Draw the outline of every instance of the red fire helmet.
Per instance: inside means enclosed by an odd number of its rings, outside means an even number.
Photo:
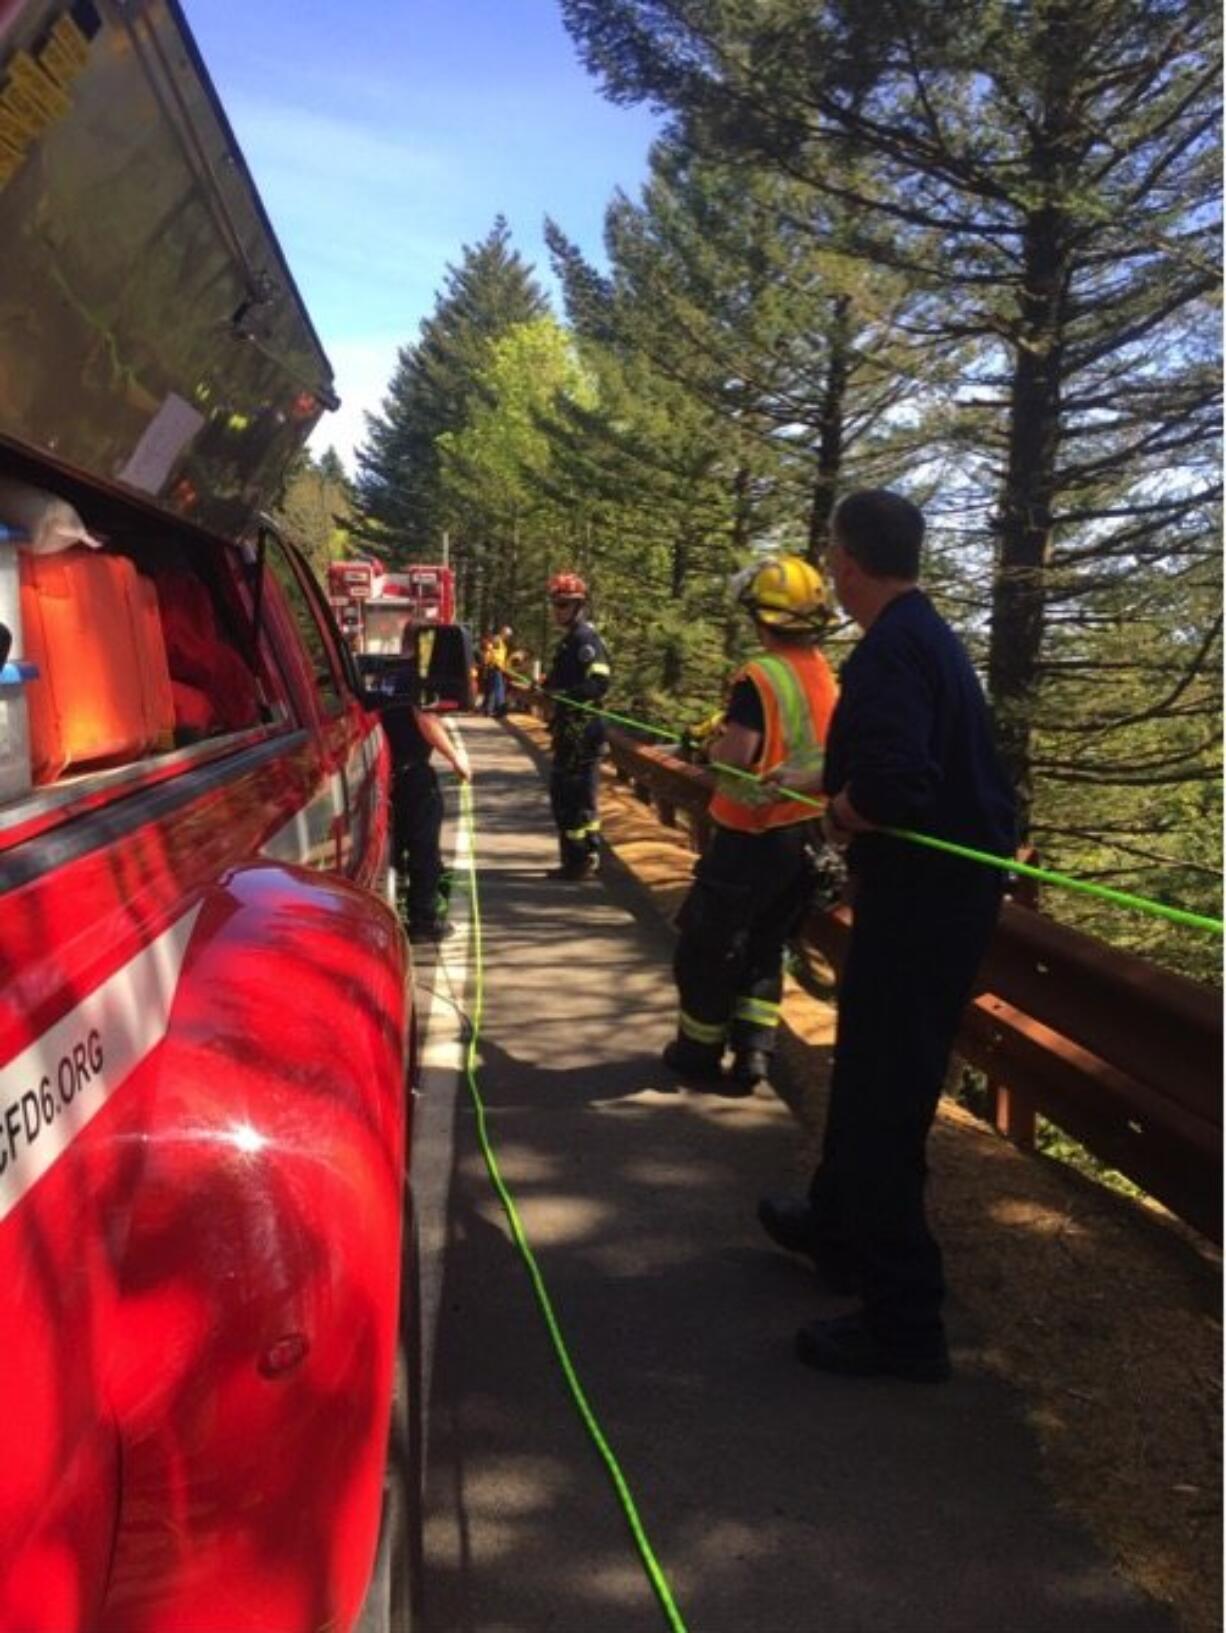
[[[571,572],[561,572],[550,578],[548,588],[549,599],[556,602],[583,601],[587,600],[587,587],[585,582],[578,574]]]

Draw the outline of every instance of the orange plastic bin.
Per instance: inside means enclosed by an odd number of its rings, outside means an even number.
[[[40,672],[27,691],[33,780],[37,785],[52,781],[70,768],[122,763],[169,744],[173,718],[169,675],[159,622],[151,617],[148,591],[142,596],[135,567],[128,559],[78,547],[55,555],[37,556],[20,552],[21,600],[25,656]]]

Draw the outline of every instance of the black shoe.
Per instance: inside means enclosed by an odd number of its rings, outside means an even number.
[[[571,865],[562,865],[546,871],[545,878],[552,881],[575,882],[580,882],[592,876],[586,865],[575,866]]]
[[[812,1260],[819,1277],[829,1292],[838,1296],[852,1296],[860,1290],[860,1277],[847,1247],[822,1239],[814,1221],[808,1201],[789,1195],[763,1197],[758,1204],[757,1217],[765,1232],[776,1245],[787,1251],[807,1256]]]
[[[414,943],[423,943],[438,944],[451,939],[455,934],[455,927],[447,921],[431,921],[409,925],[408,930],[410,941]]]
[[[722,1048],[714,1045],[704,1045],[685,1038],[678,1038],[670,1042],[662,1052],[663,1063],[672,1071],[688,1082],[700,1086],[717,1087],[725,1091],[728,1085],[721,1068]]]
[[[915,1351],[886,1344],[865,1327],[862,1317],[858,1314],[833,1320],[816,1320],[799,1329],[795,1341],[797,1359],[815,1369],[848,1377],[893,1377],[909,1381],[934,1383],[948,1381],[953,1371],[944,1341],[930,1349]]]
[[[766,1051],[755,1049],[738,1050],[735,1053],[730,1076],[733,1082],[742,1087],[748,1092],[752,1092],[760,1083],[769,1081],[771,1057]]]

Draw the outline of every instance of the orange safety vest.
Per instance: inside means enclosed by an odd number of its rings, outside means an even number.
[[[765,729],[761,752],[752,772],[762,776],[784,764],[816,772],[819,767],[837,697],[836,681],[826,658],[814,648],[798,648],[759,656],[744,666],[732,683],[747,678],[755,685],[763,706]],[[814,809],[738,777],[720,777],[716,766],[717,788],[708,808],[712,819],[728,829],[755,834],[810,820]]]

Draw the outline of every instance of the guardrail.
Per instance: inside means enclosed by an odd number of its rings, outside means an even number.
[[[1222,1001],[1218,991],[1171,973],[1011,901],[1007,902],[956,1043],[962,1057],[987,1075],[992,1120],[1000,1132],[1024,1148],[1034,1147],[1036,1114],[1044,1116],[1216,1243],[1222,1241]],[[666,747],[647,745],[612,727],[608,733],[615,773],[671,827],[682,814],[696,850],[705,840],[712,779],[706,769],[677,760]],[[810,915],[804,934],[837,968],[846,949],[852,910],[842,906]]]

